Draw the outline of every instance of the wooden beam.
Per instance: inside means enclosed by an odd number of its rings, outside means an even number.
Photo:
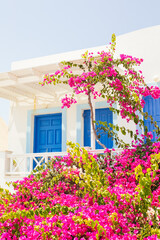
[[[23,90],[12,86],[11,87],[7,87],[6,90],[10,91],[11,93],[15,93],[19,95],[20,96],[29,98],[34,99],[35,96],[36,95],[29,92],[25,91],[25,86]]]
[[[10,86],[12,86],[16,84],[14,80],[10,80],[6,79],[7,80],[1,80],[0,83],[0,88]]]
[[[50,90],[44,86],[43,87],[39,85],[35,84],[34,84],[33,88],[39,91],[41,95],[43,93],[44,93],[50,96],[50,97],[54,97],[57,98],[57,94],[51,90]]]
[[[11,93],[3,89],[0,89],[0,96],[1,98],[16,102],[17,100],[16,96],[12,96]]]
[[[25,84],[26,83],[39,82],[39,77],[35,76],[28,76],[24,77],[18,77],[17,83]]]
[[[7,75],[8,75],[8,79],[14,81],[16,84],[18,77],[16,75],[10,72],[8,72]]]

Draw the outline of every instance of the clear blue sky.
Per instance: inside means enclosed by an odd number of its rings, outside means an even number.
[[[160,8],[160,0],[5,0],[0,2],[0,72],[8,71],[10,70],[11,62],[58,53],[103,45],[109,42],[113,32],[117,35],[119,35],[143,28],[160,24],[160,16],[159,12]],[[0,100],[0,116],[8,123],[9,107],[9,101]]]

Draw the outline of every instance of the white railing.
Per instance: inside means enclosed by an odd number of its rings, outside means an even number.
[[[6,175],[26,175],[30,174],[33,169],[35,170],[43,163],[48,163],[48,160],[54,157],[63,156],[67,154],[66,152],[47,152],[45,153],[37,153],[19,154],[20,155],[15,154],[11,154],[8,156],[10,160],[10,167],[8,172],[6,172]]]
[[[9,152],[5,156],[5,163],[6,167],[4,168],[5,170],[4,176],[26,176],[30,174],[33,169],[35,170],[43,163],[48,163],[49,159],[62,156],[67,155],[67,152],[55,152],[37,153],[17,154],[13,154]],[[94,150],[89,149],[91,148],[86,148],[90,153],[95,154],[99,154],[104,153],[104,149]],[[123,149],[117,149],[114,151],[113,152],[111,148],[111,154],[113,155],[119,153],[121,153]]]

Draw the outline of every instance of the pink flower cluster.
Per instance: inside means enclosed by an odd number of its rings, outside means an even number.
[[[126,62],[127,60],[127,64],[130,64],[133,63],[131,64],[136,63],[138,65],[140,65],[143,61],[143,59],[141,59],[127,55],[124,54],[120,54],[120,60],[123,61],[125,60]]]
[[[147,96],[151,95],[154,99],[160,98],[160,91],[159,87],[155,86],[151,86],[150,88],[146,87],[143,91],[142,94],[144,97]]]
[[[122,82],[118,79],[116,79],[110,83],[110,86],[116,88],[114,89],[121,92],[123,88]]]
[[[62,98],[61,103],[62,103],[62,107],[60,108],[68,107],[66,108],[70,108],[70,107],[73,103],[77,103],[77,101],[73,98],[66,95],[65,94],[65,98]]]
[[[160,143],[154,143],[149,146],[140,143],[131,149],[126,149],[119,155],[115,155],[113,160],[110,156],[110,150],[107,148],[105,152],[103,172],[97,169],[94,160],[98,161],[99,157],[95,155],[93,157],[89,152],[87,160],[82,152],[81,156],[70,153],[62,158],[56,158],[53,162],[52,168],[44,169],[41,173],[29,176],[15,184],[15,194],[0,194],[0,239],[7,240],[47,239],[68,240],[95,240],[99,239],[104,240],[136,240],[140,239],[147,240],[157,240],[160,238],[154,233],[152,235],[149,229],[154,229],[154,219],[147,219],[143,214],[143,200],[140,206],[137,200],[138,193],[137,190],[138,182],[134,173],[137,166],[141,165],[144,175],[151,166],[151,155],[160,153]],[[156,177],[152,177],[152,184],[151,186],[153,197],[151,204],[151,209],[159,208],[160,204],[158,198],[160,194],[160,188],[159,184],[160,176],[160,169],[157,169]],[[85,186],[86,178],[82,185],[82,180],[85,173],[85,168],[90,180]],[[95,177],[97,182],[91,192],[90,189],[95,182]],[[157,218],[160,219],[160,216],[157,212]],[[91,169],[87,168],[91,163]],[[156,224],[160,225],[159,219]],[[145,231],[148,226],[148,232]],[[96,168],[98,172],[96,176]],[[142,236],[144,230],[144,237]]]

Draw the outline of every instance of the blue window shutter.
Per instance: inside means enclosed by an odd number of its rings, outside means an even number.
[[[95,115],[96,121],[100,121],[104,122],[106,121],[109,125],[109,123],[113,123],[113,115],[112,110],[111,112],[109,108],[104,108],[100,109],[96,109],[95,111]],[[112,148],[113,146],[113,142],[112,138],[109,138],[107,133],[104,133],[104,131],[99,132],[100,134],[100,138],[99,140],[108,148]],[[96,141],[96,149],[102,149],[102,145],[101,147]],[[97,125],[96,129],[98,127]]]
[[[84,120],[84,146],[91,146],[91,129],[90,110],[84,110],[83,116]],[[96,109],[95,111],[95,115],[96,121],[107,121],[107,123],[113,123],[113,115],[112,111],[109,110],[109,108],[104,108],[100,109]],[[100,140],[106,147],[111,148],[113,147],[113,141],[112,139],[108,137],[108,135],[103,133],[103,134],[100,135]],[[96,141],[95,147],[96,145],[96,149],[100,149],[102,148]],[[97,126],[96,127],[97,129]]]
[[[144,108],[144,112],[146,112],[153,117],[153,120],[156,121],[158,126],[160,127],[160,99],[154,99],[150,96],[148,96],[144,98],[145,102]],[[144,125],[147,126],[149,132],[152,132],[153,136],[153,141],[156,141],[156,133],[152,131],[155,129],[153,123],[152,125],[149,117],[146,121],[144,118]]]

